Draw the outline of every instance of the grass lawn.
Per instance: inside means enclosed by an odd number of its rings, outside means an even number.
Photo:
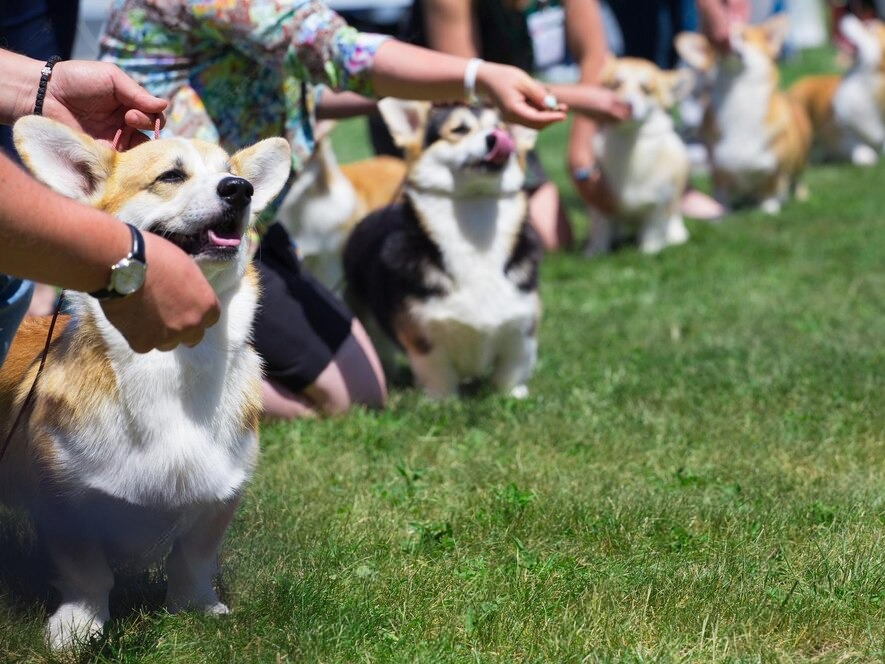
[[[113,594],[110,633],[83,661],[169,662],[544,661],[865,661],[885,659],[885,259],[885,170],[820,165],[809,172],[810,202],[790,205],[777,219],[744,212],[719,225],[690,223],[691,243],[649,259],[630,249],[593,263],[571,254],[549,256],[543,264],[540,360],[528,400],[519,403],[486,392],[458,402],[430,402],[413,389],[394,390],[387,411],[335,420],[272,425],[262,429],[262,461],[224,546],[220,584],[233,613],[220,619],[163,612],[164,581],[158,572],[122,579]],[[53,596],[35,570],[33,540],[7,512],[0,519],[0,661],[42,660],[41,625]],[[564,127],[545,133],[541,148],[557,181],[563,182]],[[339,128],[339,143],[362,150],[355,124]]]

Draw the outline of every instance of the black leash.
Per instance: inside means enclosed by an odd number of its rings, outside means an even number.
[[[47,337],[38,368],[32,384],[28,393],[0,449],[0,463],[5,454],[23,415],[31,403],[41,374],[44,368],[48,353],[51,344],[55,326],[64,301],[64,291],[58,296],[58,301],[49,326]]]

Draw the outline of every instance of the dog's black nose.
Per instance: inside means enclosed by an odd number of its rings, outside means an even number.
[[[237,177],[225,177],[218,183],[217,192],[220,197],[230,204],[236,207],[244,207],[248,205],[254,192],[253,186],[247,180]]]

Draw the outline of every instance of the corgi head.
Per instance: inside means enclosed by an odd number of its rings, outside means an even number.
[[[650,61],[636,58],[610,58],[604,68],[601,80],[602,85],[612,90],[631,107],[631,119],[635,122],[644,122],[660,109],[665,111],[690,94],[694,88],[695,76],[689,69],[663,71]]]
[[[458,105],[433,105],[427,102],[405,101],[388,98],[379,101],[379,109],[397,146],[404,150],[408,168],[407,183],[416,188],[454,196],[499,195],[520,192],[525,178],[525,155],[534,145],[537,132],[521,126],[504,124],[496,110]]]
[[[878,20],[863,21],[853,14],[846,14],[839,23],[839,31],[853,52],[855,66],[865,70],[885,72],[885,23]]]
[[[788,33],[788,22],[785,14],[779,14],[758,25],[733,25],[730,40],[730,52],[725,55],[718,54],[706,37],[697,33],[682,33],[678,35],[675,42],[676,50],[684,61],[708,80],[724,77],[734,78],[739,76],[777,78],[776,60],[782,49]]]
[[[15,144],[25,163],[34,176],[59,193],[105,211],[138,228],[165,237],[194,258],[217,291],[229,288],[244,272],[249,259],[244,238],[254,218],[280,191],[288,178],[290,169],[290,147],[283,138],[266,139],[231,156],[214,144],[178,138],[151,141],[124,152],[118,152],[82,133],[45,117],[29,116],[19,120],[14,127]]]

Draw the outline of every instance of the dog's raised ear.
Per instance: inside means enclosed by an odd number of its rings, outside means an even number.
[[[231,172],[249,181],[253,185],[252,206],[251,210],[253,214],[258,214],[279,194],[289,177],[291,169],[291,149],[288,142],[282,138],[268,138],[234,154],[231,159]]]
[[[518,152],[522,153],[530,150],[534,148],[538,135],[538,131],[518,124],[510,124],[509,128],[514,140]]]
[[[662,93],[662,103],[665,108],[669,108],[677,103],[690,96],[695,87],[697,79],[697,75],[691,69],[685,68],[675,70],[662,72],[663,84]]]
[[[681,32],[675,39],[675,47],[678,54],[689,66],[698,71],[702,72],[706,72],[713,68],[715,61],[715,55],[714,50],[708,39],[702,34],[691,32]]]
[[[391,98],[384,98],[378,102],[378,108],[395,143],[399,148],[406,149],[416,146],[420,146],[424,129],[432,104],[424,101],[410,101]]]
[[[88,202],[97,196],[110,174],[115,155],[111,148],[78,131],[54,120],[40,116],[32,115],[17,120],[13,130],[14,143],[26,166],[36,178],[60,194],[79,201]]]
[[[786,13],[780,13],[773,16],[760,25],[764,33],[768,50],[772,58],[776,58],[781,51],[783,47],[789,32],[789,21]]]

